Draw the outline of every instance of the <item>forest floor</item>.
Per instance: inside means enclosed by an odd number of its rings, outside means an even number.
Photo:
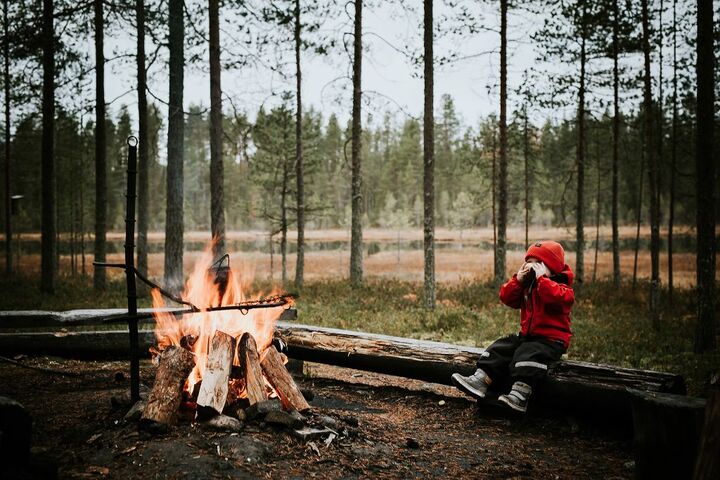
[[[315,393],[311,404],[315,413],[343,419],[354,418],[352,434],[341,433],[326,444],[325,439],[304,442],[263,422],[247,422],[240,433],[209,432],[185,421],[159,437],[139,430],[137,423],[123,420],[128,406],[112,406],[111,398],[127,392],[128,380],[115,372],[126,370],[126,362],[85,362],[42,357],[20,360],[24,363],[72,372],[77,377],[57,376],[0,362],[0,383],[3,393],[21,402],[33,417],[33,455],[59,467],[60,479],[115,478],[180,479],[219,478],[590,478],[632,478],[635,470],[628,437],[567,417],[537,415],[519,416],[488,409],[447,387],[327,366],[305,365],[309,374],[299,379],[300,386]],[[142,378],[153,379],[155,367],[148,362],[142,362]]]

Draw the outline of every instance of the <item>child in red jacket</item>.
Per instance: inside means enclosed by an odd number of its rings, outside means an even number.
[[[552,241],[537,242],[529,248],[525,257],[525,262],[520,269],[500,290],[500,299],[507,306],[521,310],[521,326],[520,333],[501,338],[489,346],[478,361],[478,369],[473,375],[466,377],[457,373],[452,375],[452,381],[459,389],[479,399],[485,398],[489,384],[509,378],[514,382],[510,392],[497,398],[514,410],[525,412],[533,389],[546,375],[549,364],[559,360],[568,347],[572,332],[570,328],[570,311],[575,299],[572,287],[573,273],[564,260],[564,250],[559,243]]]

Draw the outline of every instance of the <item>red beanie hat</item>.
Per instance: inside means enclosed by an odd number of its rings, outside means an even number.
[[[526,262],[529,258],[533,257],[542,261],[552,273],[560,273],[563,269],[565,265],[564,254],[564,248],[557,242],[548,240],[548,241],[537,242],[530,246],[525,257]]]

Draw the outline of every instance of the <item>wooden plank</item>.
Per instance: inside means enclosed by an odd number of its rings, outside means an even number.
[[[256,344],[253,336],[249,332],[245,332],[242,336],[239,342],[238,349],[238,355],[240,363],[241,374],[245,381],[245,389],[250,405],[258,403],[267,399],[266,390]]]
[[[155,422],[165,424],[175,424],[177,416],[182,397],[183,388],[189,374],[195,364],[195,355],[183,348],[171,346],[162,351],[154,384],[147,401],[141,420],[147,422]]]
[[[202,408],[212,409],[217,414],[222,413],[228,394],[228,383],[233,361],[235,346],[235,341],[233,337],[219,330],[213,336],[208,354],[200,388],[197,400],[197,404],[199,408],[198,413],[200,414]]]
[[[265,350],[263,359],[261,362],[262,369],[266,377],[270,383],[275,389],[285,409],[290,411],[295,410],[302,412],[310,409],[309,405],[284,365],[281,355],[273,346]]]

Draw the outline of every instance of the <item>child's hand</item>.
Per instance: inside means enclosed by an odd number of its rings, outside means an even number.
[[[541,262],[537,263],[532,263],[531,268],[535,271],[535,275],[538,279],[543,276],[548,275],[548,270],[544,263]]]
[[[526,263],[524,263],[521,267],[517,273],[517,280],[522,283],[526,280],[527,274],[531,269],[532,268],[530,264]]]

